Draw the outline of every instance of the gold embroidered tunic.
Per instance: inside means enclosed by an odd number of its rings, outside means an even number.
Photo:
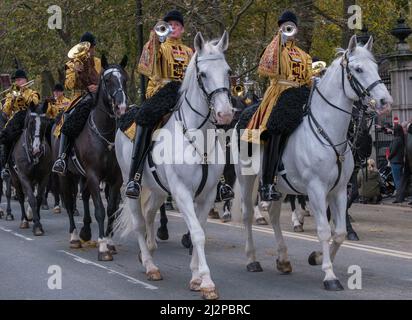
[[[2,111],[7,117],[9,122],[16,113],[22,110],[26,110],[32,102],[34,105],[38,105],[40,101],[40,96],[38,92],[33,90],[29,88],[20,88],[20,96],[14,97],[12,93],[7,94],[5,102],[3,106]]]
[[[71,101],[71,100],[64,96],[64,95],[60,97],[59,97],[49,104],[48,109],[46,114],[49,118],[54,119],[55,119],[58,114],[63,111],[65,111],[69,108]]]
[[[266,91],[262,101],[259,107],[248,124],[247,129],[242,136],[242,140],[255,143],[260,143],[260,136],[267,128],[267,123],[271,113],[279,97],[283,91],[293,86],[310,85],[312,73],[311,68],[312,60],[310,56],[296,45],[293,41],[288,41],[281,46],[278,34],[267,48],[262,56],[258,72],[262,76],[268,76],[270,80],[270,84]],[[252,129],[258,129],[259,131]]]

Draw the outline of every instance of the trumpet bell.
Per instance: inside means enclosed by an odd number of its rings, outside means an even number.
[[[297,27],[295,23],[291,22],[285,22],[285,23],[281,25],[281,27],[280,31],[287,37],[292,37],[296,35],[297,33]]]
[[[173,32],[173,30],[169,24],[167,22],[163,21],[160,21],[155,25],[154,30],[158,37],[160,42],[164,42],[167,37]]]
[[[68,55],[69,59],[80,59],[88,54],[89,51],[91,46],[90,42],[81,42],[73,47],[69,52]]]

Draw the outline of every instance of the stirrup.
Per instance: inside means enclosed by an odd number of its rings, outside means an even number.
[[[141,192],[141,188],[140,184],[136,181],[135,180],[130,180],[126,186],[126,190],[125,193],[128,198],[135,199],[139,199],[140,197]]]
[[[216,200],[222,201],[226,201],[234,199],[234,193],[232,189],[227,183],[223,184],[219,187],[218,195],[218,199]]]
[[[10,172],[8,168],[4,168],[1,172],[1,176],[2,180],[5,180],[10,178]]]
[[[282,196],[282,194],[276,190],[275,185],[276,184],[272,184],[268,185],[262,185],[260,192],[261,201],[279,201]]]
[[[66,171],[66,163],[63,159],[59,158],[60,159],[57,159],[52,168],[52,172],[59,174],[64,175]]]

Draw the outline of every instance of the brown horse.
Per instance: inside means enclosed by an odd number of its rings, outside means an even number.
[[[60,187],[63,203],[69,215],[71,240],[70,244],[71,248],[81,248],[80,239],[87,241],[91,239],[91,217],[87,206],[84,215],[84,223],[79,237],[73,217],[74,206],[76,199],[77,183],[80,176],[84,177],[85,183],[83,195],[83,201],[88,203],[89,192],[95,206],[95,217],[97,221],[99,230],[98,243],[99,243],[98,256],[98,261],[109,261],[113,260],[112,254],[116,253],[111,237],[113,232],[112,227],[114,215],[118,208],[120,199],[120,189],[123,182],[121,173],[114,150],[114,141],[116,130],[116,119],[120,112],[125,110],[127,101],[126,88],[127,75],[124,69],[127,63],[126,55],[119,65],[109,65],[103,55],[102,62],[103,69],[100,79],[99,87],[96,95],[95,106],[88,116],[87,122],[78,136],[75,140],[71,154],[66,175],[60,177]],[[106,231],[104,226],[105,216],[105,208],[101,197],[99,184],[103,181],[108,185],[109,191],[107,211],[108,219],[108,225]],[[53,153],[57,158],[59,139],[52,138]],[[80,165],[76,165],[77,160]],[[73,158],[74,154],[77,159]]]

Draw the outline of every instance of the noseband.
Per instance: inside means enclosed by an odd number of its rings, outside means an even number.
[[[27,127],[24,134],[24,149],[26,153],[27,158],[30,163],[32,162],[35,164],[39,163],[39,159],[44,153],[44,145],[42,142],[44,135],[42,137],[40,134],[41,130],[40,128],[39,133],[37,135],[35,131],[34,138],[39,138],[40,142],[40,152],[34,156],[32,150],[32,142],[31,136],[27,134],[27,132],[29,128]],[[31,118],[35,117],[44,118],[46,117],[46,114],[38,114],[34,112],[30,112],[29,117]]]

